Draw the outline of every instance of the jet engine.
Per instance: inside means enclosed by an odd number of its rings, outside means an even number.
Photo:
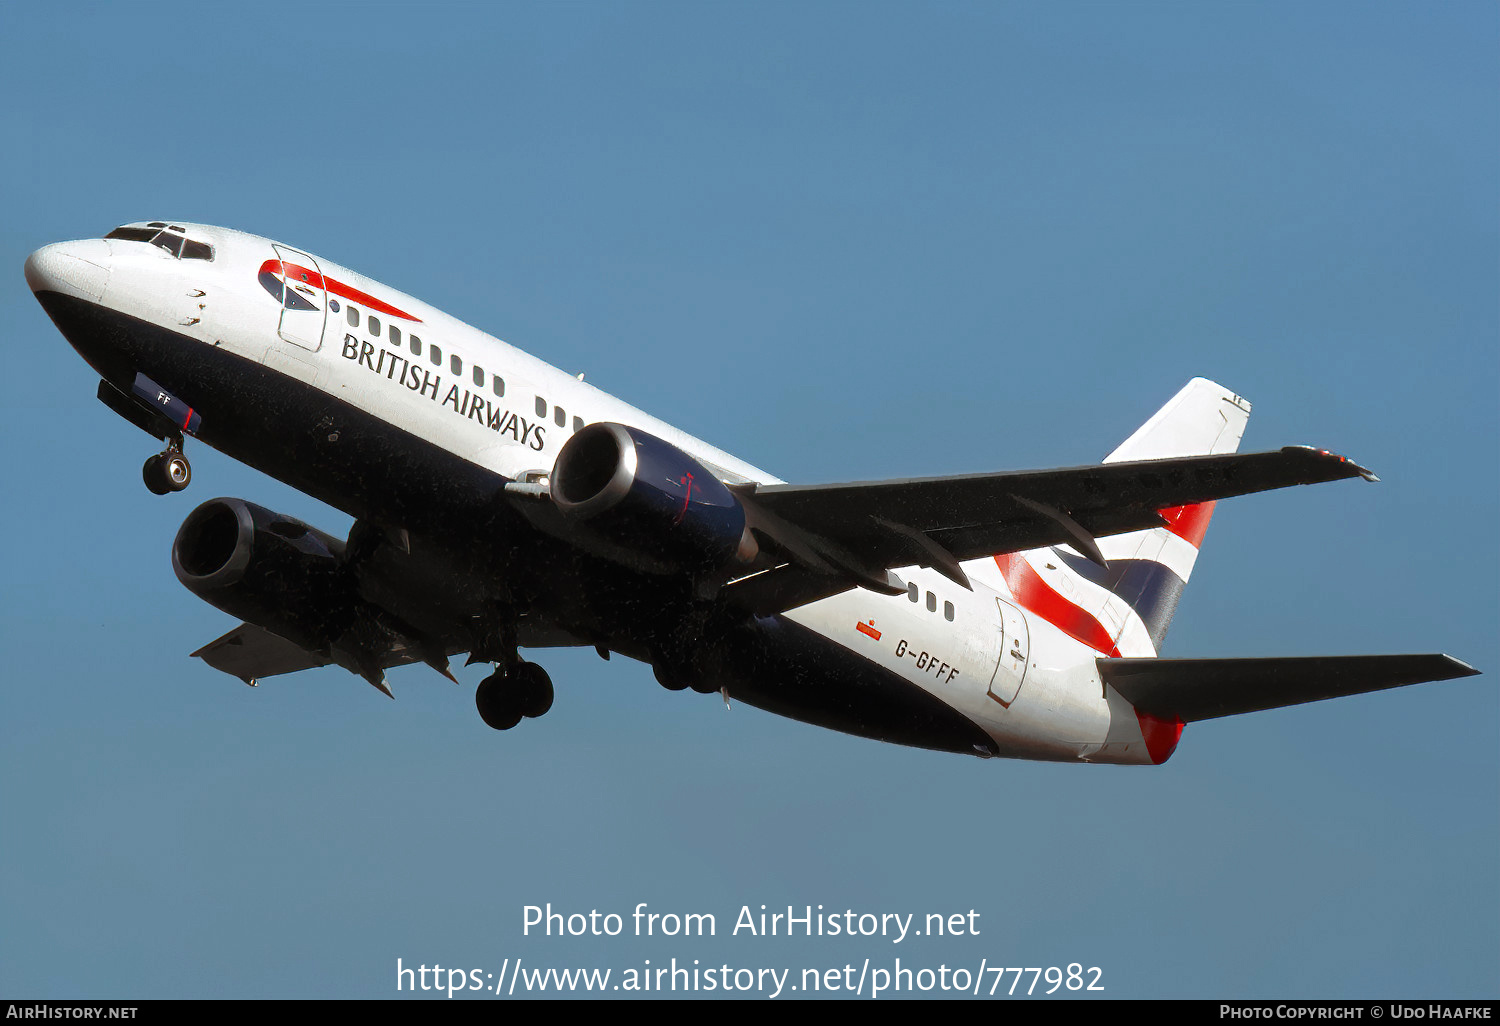
[[[565,517],[587,524],[604,536],[682,571],[710,572],[752,561],[758,546],[747,528],[745,509],[722,481],[691,456],[669,443],[643,431],[615,423],[596,423],[581,429],[568,440],[557,457],[550,479],[552,500]]]
[[[349,631],[361,603],[341,562],[345,543],[300,521],[240,499],[220,498],[203,503],[187,517],[173,541],[172,564],[179,581],[197,596],[229,614],[256,625],[312,651],[325,651]]]

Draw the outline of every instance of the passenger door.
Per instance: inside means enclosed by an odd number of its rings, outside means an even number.
[[[320,348],[326,316],[327,298],[319,268],[311,256],[278,244],[272,244],[281,263],[282,279],[284,283],[282,309],[278,332],[281,338],[307,350],[316,351]]]
[[[992,676],[988,692],[990,698],[1007,708],[1013,703],[1023,683],[1029,660],[1029,627],[1021,611],[1009,603],[997,598],[1000,633],[1000,654]]]

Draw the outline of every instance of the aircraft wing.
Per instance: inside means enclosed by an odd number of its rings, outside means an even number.
[[[1423,683],[1476,675],[1480,671],[1444,654],[1421,654],[1295,658],[1097,659],[1100,676],[1139,711],[1164,720],[1190,722]]]
[[[259,679],[334,664],[336,659],[304,648],[265,629],[248,623],[241,623],[236,628],[192,653],[210,666],[255,686]],[[540,648],[582,646],[584,642],[558,628],[524,620],[518,627],[518,642],[521,647]],[[394,649],[376,661],[382,670],[423,661],[423,654],[415,646],[402,646]],[[446,654],[453,655],[467,650],[461,644],[449,647]]]
[[[1375,475],[1340,455],[1306,447],[1289,447],[1273,452],[1192,456],[1159,460],[1110,463],[1059,469],[826,485],[732,486],[745,506],[750,527],[788,556],[787,563],[727,584],[724,596],[763,616],[861,585],[890,595],[905,588],[887,572],[890,568],[915,565],[932,567],[966,588],[969,583],[958,562],[990,555],[1066,543],[1098,562],[1103,562],[1094,538],[1162,526],[1167,522],[1160,511],[1269,489]]]

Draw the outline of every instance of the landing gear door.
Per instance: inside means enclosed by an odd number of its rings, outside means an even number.
[[[273,245],[279,260],[283,290],[282,311],[278,332],[281,338],[307,350],[316,351],[320,348],[326,315],[327,299],[320,270],[312,256],[278,245]]]
[[[997,598],[1001,650],[988,691],[989,697],[1007,709],[1014,702],[1024,680],[1029,660],[1029,627],[1023,614],[1014,606]]]

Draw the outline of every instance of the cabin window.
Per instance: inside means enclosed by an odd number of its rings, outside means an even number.
[[[547,401],[543,398],[538,396],[535,401],[535,405],[536,415],[540,418],[545,418],[547,414]]]
[[[462,374],[462,359],[456,354],[450,355],[450,368],[452,373],[456,376]]]
[[[926,607],[929,612],[935,612],[937,607],[936,602],[937,602],[935,594],[929,591],[926,595]]]
[[[409,349],[413,355],[420,355],[422,351],[422,340],[416,336],[409,336]]]
[[[955,617],[955,607],[951,601],[944,601],[944,616],[947,621],[954,621]]]
[[[429,345],[429,357],[432,364],[436,366],[441,366],[442,362],[442,356],[440,348],[435,345]]]
[[[504,379],[497,375],[492,378],[491,385],[494,394],[498,397],[503,397],[505,393],[505,386]]]
[[[582,418],[575,416],[573,419],[573,430],[575,433],[582,430],[585,424]]]
[[[402,340],[402,336],[401,331],[398,326],[392,324],[388,326],[389,339],[396,348],[400,347]]]
[[[919,600],[920,590],[917,584],[913,583],[909,583],[907,587],[907,592],[909,600],[913,603],[917,603]]]
[[[346,309],[346,318],[349,325],[357,328],[359,324],[359,312],[357,308],[350,304]]]
[[[485,373],[483,369],[477,365],[474,365],[472,373],[472,377],[475,385],[481,387],[483,386],[485,379]]]
[[[378,338],[381,333],[381,328],[380,321],[373,314],[367,318],[367,326],[369,333],[373,336]]]
[[[567,416],[564,409],[559,406],[554,408],[554,421],[558,427],[565,427],[567,424]]]

